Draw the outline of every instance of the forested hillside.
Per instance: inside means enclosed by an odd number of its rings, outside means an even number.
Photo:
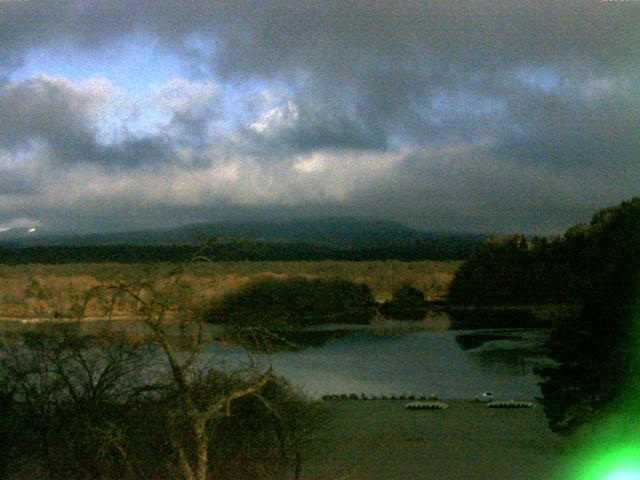
[[[492,306],[558,304],[582,304],[587,296],[592,294],[596,285],[602,284],[601,278],[610,278],[610,269],[628,255],[633,256],[638,254],[638,249],[629,243],[633,237],[623,233],[631,229],[640,227],[640,196],[613,207],[604,209],[596,213],[589,224],[579,224],[570,228],[562,235],[557,237],[528,239],[522,234],[486,240],[480,249],[459,269],[450,289],[449,302],[454,304]]]

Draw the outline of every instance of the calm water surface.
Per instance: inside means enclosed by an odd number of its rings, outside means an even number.
[[[263,365],[271,363],[276,371],[312,396],[341,393],[362,393],[370,395],[412,393],[428,395],[434,393],[443,398],[471,398],[483,391],[492,390],[501,398],[521,398],[532,399],[540,395],[537,376],[533,372],[534,367],[546,362],[543,347],[549,333],[548,329],[504,329],[442,330],[441,324],[436,331],[420,322],[396,322],[391,324],[370,326],[325,326],[307,334],[322,336],[320,344],[296,351],[253,355]],[[247,353],[237,347],[223,347],[213,342],[208,344],[203,355],[203,360],[223,363],[231,367],[247,362]],[[144,332],[144,326],[132,322],[115,326],[133,333]],[[25,325],[4,322],[0,328],[5,332],[33,328]],[[94,322],[83,327],[87,332],[95,333],[106,327],[104,323]],[[209,334],[215,335],[216,327],[208,325]]]
[[[371,331],[356,330],[329,341],[322,346],[310,347],[294,352],[283,352],[261,357],[264,362],[270,361],[276,371],[313,396],[340,393],[390,394],[408,393],[427,394],[434,393],[443,398],[471,398],[483,391],[492,390],[501,398],[534,398],[539,396],[538,377],[532,372],[535,366],[545,362],[542,346],[548,335],[548,331],[542,330],[423,331],[400,334],[388,334]],[[464,350],[457,339],[462,336],[475,336],[483,333],[490,339],[495,333],[508,338],[490,340],[474,348]],[[240,349],[223,349],[211,346],[208,351],[209,355],[221,354],[229,361],[239,361],[244,355]]]

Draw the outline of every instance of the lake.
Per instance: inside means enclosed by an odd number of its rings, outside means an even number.
[[[271,354],[254,354],[253,358],[263,365],[272,364],[276,373],[283,376],[313,397],[329,394],[353,393],[371,395],[411,393],[425,396],[433,393],[442,398],[472,398],[481,392],[489,390],[495,392],[497,398],[532,399],[539,396],[538,378],[534,373],[534,368],[546,362],[543,346],[549,335],[549,328],[525,328],[457,329],[444,317],[426,322],[381,322],[370,325],[327,325],[305,330],[304,348],[294,351],[283,351]],[[202,359],[232,368],[247,361],[247,353],[238,346],[222,346],[215,342],[208,342]],[[145,330],[143,325],[129,322],[123,323],[92,322],[83,325],[83,330],[89,333],[98,333],[105,328],[115,328],[136,334]],[[4,321],[1,326],[3,332],[26,330],[33,326]],[[207,325],[207,333],[212,337],[219,331],[219,327]]]
[[[532,399],[539,396],[538,378],[532,369],[546,361],[542,347],[548,336],[548,330],[524,330],[520,329],[424,331],[401,332],[355,329],[347,331],[319,346],[311,346],[298,351],[276,353],[269,356],[259,355],[263,362],[270,361],[277,373],[285,377],[311,395],[362,393],[369,395],[412,393],[423,395],[434,393],[442,398],[472,398],[482,391],[491,390],[500,398],[521,398]],[[209,355],[219,354],[228,361],[234,356],[238,362],[244,355],[240,349],[210,346],[208,350]],[[486,340],[474,348],[464,349],[459,338],[485,336]]]

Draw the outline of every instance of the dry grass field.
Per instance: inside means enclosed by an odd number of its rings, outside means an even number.
[[[110,298],[104,294],[95,294],[95,287],[120,283],[133,284],[149,281],[158,290],[167,284],[167,276],[176,268],[172,264],[66,264],[62,265],[38,265],[0,266],[0,318],[63,318],[77,316],[85,305],[84,317],[97,317],[106,315],[110,308]],[[402,285],[408,284],[424,292],[427,299],[437,299],[446,294],[447,289],[460,262],[443,262],[427,261],[411,262],[389,261],[353,262],[323,261],[316,262],[299,261],[295,262],[224,262],[200,263],[189,265],[180,277],[188,302],[202,303],[238,288],[255,278],[266,275],[284,278],[297,275],[313,278],[341,278],[369,285],[377,301],[388,300],[394,291]],[[135,308],[130,302],[117,301],[111,313],[120,316],[131,315]]]
[[[528,409],[490,409],[481,404],[476,404],[465,401],[448,401],[450,408],[441,411],[429,410],[410,411],[403,408],[405,401],[376,400],[372,401],[326,401],[333,422],[313,443],[304,463],[302,478],[309,480],[349,479],[354,480],[471,480],[475,479],[506,480],[552,480],[569,452],[564,440],[549,431],[541,406]]]

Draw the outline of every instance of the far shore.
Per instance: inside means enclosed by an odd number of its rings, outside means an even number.
[[[551,323],[555,320],[576,314],[579,310],[579,305],[499,305],[495,306],[479,305],[448,305],[443,299],[436,302],[427,302],[427,307],[421,310],[426,317],[422,320],[404,320],[388,318],[380,316],[375,317],[370,324],[359,325],[360,329],[364,326],[374,326],[379,323],[390,324],[408,322],[428,322],[446,315],[474,314],[478,313],[485,314],[493,312],[498,313],[529,313],[536,319],[532,326],[539,326]],[[54,323],[69,323],[78,321],[87,322],[116,321],[123,322],[136,322],[144,320],[144,316],[126,315],[96,315],[80,317],[42,315],[36,316],[26,314],[13,316],[0,316],[0,322],[33,323],[33,324],[49,322]],[[166,320],[173,320],[170,313]],[[317,328],[323,328],[323,324],[318,324]]]
[[[107,321],[130,322],[138,322],[144,319],[146,317],[138,316],[119,316],[107,317],[104,316],[100,317],[95,317],[69,318],[71,317],[63,318],[39,317],[0,317],[0,322],[14,323],[33,324],[49,323],[56,324],[73,323],[78,321],[85,322],[102,322]]]

